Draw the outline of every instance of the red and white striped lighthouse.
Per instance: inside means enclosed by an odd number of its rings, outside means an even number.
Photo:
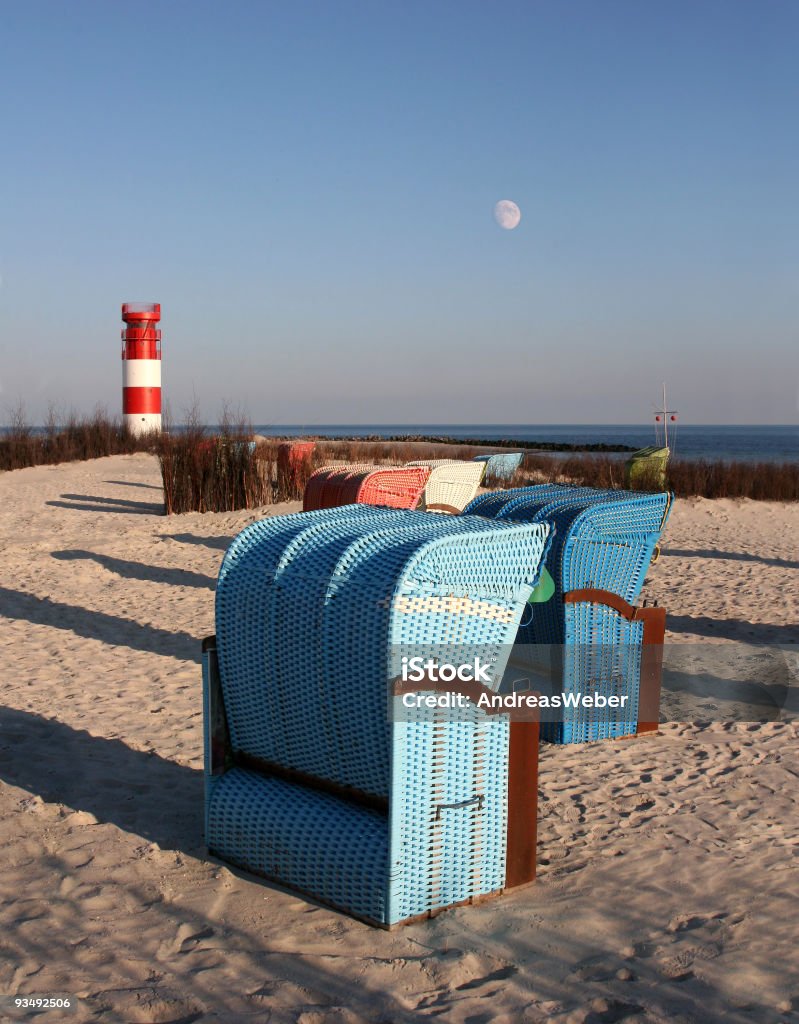
[[[123,420],[126,427],[135,435],[161,430],[161,332],[157,325],[160,321],[161,308],[159,303],[124,303],[122,307],[122,319],[127,325],[122,331],[123,399]]]

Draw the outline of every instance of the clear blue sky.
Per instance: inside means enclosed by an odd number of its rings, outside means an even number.
[[[209,422],[225,400],[243,408],[256,423],[373,422],[648,422],[663,379],[685,422],[796,422],[799,378],[799,141],[799,5],[791,0],[508,2],[106,2],[2,2],[0,52],[3,158],[0,168],[0,411],[24,397],[31,420],[41,421],[49,401],[87,413],[98,401],[120,411],[119,306],[126,299],[162,302],[164,394],[178,420],[195,393]],[[493,204],[504,197],[520,204],[521,226],[505,232],[492,219]]]

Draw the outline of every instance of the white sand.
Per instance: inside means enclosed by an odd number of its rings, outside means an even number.
[[[795,724],[666,725],[655,738],[575,747],[541,747],[539,881],[526,889],[387,934],[209,861],[202,846],[200,640],[213,631],[213,584],[225,544],[254,514],[162,516],[156,460],[138,455],[0,474],[0,611],[4,698],[0,711],[1,923],[0,993],[77,993],[83,1006],[68,1018],[55,1010],[37,1020],[175,1022],[397,1022],[433,1018],[465,1024],[799,1021],[799,971],[796,952],[799,763]],[[667,606],[673,638],[796,642],[799,613],[799,505],[700,500],[677,504],[644,594]]]

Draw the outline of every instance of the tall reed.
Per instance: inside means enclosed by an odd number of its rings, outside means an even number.
[[[11,411],[8,428],[0,436],[0,470],[14,470],[33,466],[83,460],[118,454],[153,450],[154,437],[150,435],[133,437],[118,419],[111,418],[103,407],[98,407],[89,418],[79,419],[73,411],[63,416],[54,406],[50,409],[43,429],[36,430],[29,424],[23,404],[19,404]]]
[[[702,460],[683,460],[669,461],[665,485],[679,497],[732,498],[748,498],[754,500],[799,501],[799,465],[791,463],[750,463],[731,461],[710,462]],[[511,483],[512,486],[525,486],[536,483],[556,483],[614,489],[626,487],[624,461],[600,456],[574,456],[566,459],[543,456],[527,455]],[[648,480],[644,475],[634,483],[632,490],[657,491],[664,489],[654,473]]]
[[[166,514],[179,514],[189,512],[225,512],[271,504],[274,500],[274,455],[270,445],[257,445],[252,439],[252,427],[242,419],[234,420],[225,408],[219,434],[208,436],[195,406],[188,412],[186,425],[180,433],[167,430],[160,438],[157,449],[163,483]]]

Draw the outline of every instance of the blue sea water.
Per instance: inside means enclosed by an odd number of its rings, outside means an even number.
[[[653,426],[631,425],[613,425],[423,424],[346,424],[296,425],[257,425],[255,431],[266,436],[371,436],[424,435],[482,439],[489,441],[505,439],[575,444],[623,444],[639,448],[657,443]],[[669,430],[669,444],[674,457],[692,459],[785,462],[799,462],[799,425],[762,426],[758,425],[693,425],[679,423]]]
[[[653,425],[529,424],[340,424],[260,424],[253,427],[254,431],[265,436],[382,437],[417,435],[483,440],[489,443],[502,440],[580,445],[591,444],[627,445],[637,449],[657,443]],[[695,425],[679,423],[669,429],[669,445],[674,457],[693,459],[799,463],[799,425]],[[33,433],[43,432],[44,428],[35,426]],[[0,437],[10,428],[0,427]],[[210,432],[217,428],[209,425]]]

